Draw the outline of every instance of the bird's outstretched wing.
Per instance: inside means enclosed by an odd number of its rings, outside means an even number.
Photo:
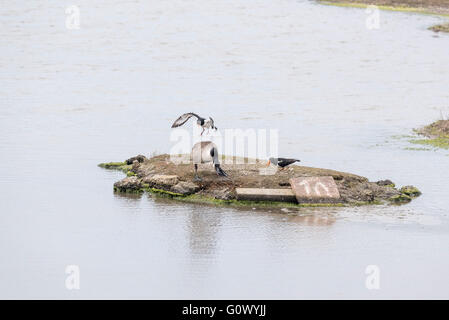
[[[296,159],[281,158],[277,158],[278,162],[277,164],[281,167],[284,167],[289,165],[295,162],[300,162],[300,160]]]
[[[194,113],[186,113],[182,115],[173,123],[172,128],[178,127],[182,125],[187,121],[193,116],[194,116],[199,119],[200,117]]]

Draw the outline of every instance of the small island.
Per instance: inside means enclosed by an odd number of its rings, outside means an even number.
[[[366,178],[358,175],[332,170],[295,165],[291,165],[283,170],[268,171],[266,160],[251,160],[244,158],[226,157],[221,166],[227,172],[228,177],[218,177],[210,165],[201,165],[199,171],[202,180],[195,179],[192,163],[178,162],[173,162],[167,153],[149,158],[139,155],[122,162],[101,163],[98,167],[123,171],[127,176],[114,184],[114,192],[125,193],[136,193],[147,192],[157,195],[187,202],[260,207],[303,207],[326,206],[349,206],[383,204],[405,204],[422,193],[414,186],[406,186],[398,189],[392,181],[386,180],[371,182]],[[330,178],[338,190],[339,197],[330,202],[322,201],[309,201],[299,202],[292,192],[291,181],[302,177]],[[245,190],[261,191],[261,198],[247,196]],[[262,191],[276,191],[268,195]]]
[[[449,149],[449,120],[439,120],[420,129],[415,129],[414,132],[426,138],[420,139],[414,139],[410,141],[416,144],[432,146],[438,148],[445,149]]]
[[[449,2],[446,0],[433,0],[429,1],[413,0],[318,0],[318,2],[322,4],[346,7],[356,7],[363,8],[372,5],[374,5],[383,10],[398,11],[419,13],[436,15],[449,17]],[[436,32],[449,32],[449,22],[448,22],[428,27],[428,29]]]

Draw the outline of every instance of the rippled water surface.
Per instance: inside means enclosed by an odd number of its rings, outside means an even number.
[[[380,12],[380,30],[367,30],[365,10],[318,5],[314,2],[289,0],[227,1],[80,1],[80,30],[68,30],[65,25],[67,1],[9,1],[0,8],[0,152],[3,158],[0,167],[0,298],[449,298],[449,218],[449,151],[415,150],[402,136],[449,113],[449,37],[432,33],[425,28],[444,20],[438,17],[396,12]],[[141,196],[124,196],[112,193],[112,184],[123,175],[96,167],[99,162],[120,161],[138,153],[169,152],[170,122],[187,110],[213,116],[220,128],[279,128],[279,153],[299,157],[304,165],[353,172],[375,180],[389,178],[398,185],[413,184],[422,189],[424,195],[406,206],[308,209],[290,212],[199,206]],[[66,265],[80,266],[80,290],[65,289]],[[377,265],[380,270],[380,290],[368,290],[365,285],[367,265]]]

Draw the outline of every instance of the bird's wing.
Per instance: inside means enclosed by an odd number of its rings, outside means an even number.
[[[182,115],[173,123],[172,128],[178,127],[182,125],[187,121],[193,116],[200,118],[199,116],[193,113],[186,113]]]
[[[298,162],[301,160],[294,159],[278,158],[278,165],[284,167],[282,166],[286,166],[298,161]]]
[[[279,162],[280,161],[291,161],[296,162],[296,161],[300,162],[300,161],[299,159],[287,158],[277,158]]]

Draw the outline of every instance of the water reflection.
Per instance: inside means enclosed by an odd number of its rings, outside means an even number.
[[[221,208],[209,205],[202,205],[190,203],[186,203],[178,200],[169,199],[149,194],[147,200],[159,206],[163,206],[167,211],[175,213],[184,217],[184,221],[187,240],[192,254],[205,254],[213,252],[217,244],[217,238],[219,234],[222,219]]]
[[[122,200],[126,203],[131,204],[142,199],[142,197],[143,193],[126,193],[114,192],[113,194],[114,198],[121,200]]]
[[[206,253],[213,252],[217,244],[217,237],[218,239],[221,225],[221,214],[218,212],[204,212],[204,210],[196,210],[192,207],[188,214],[187,223],[189,242],[189,246],[193,254]]]
[[[332,215],[315,213],[311,213],[307,215],[289,215],[287,219],[288,222],[297,223],[301,225],[308,226],[325,226],[327,227],[332,225],[336,222],[336,218]]]

